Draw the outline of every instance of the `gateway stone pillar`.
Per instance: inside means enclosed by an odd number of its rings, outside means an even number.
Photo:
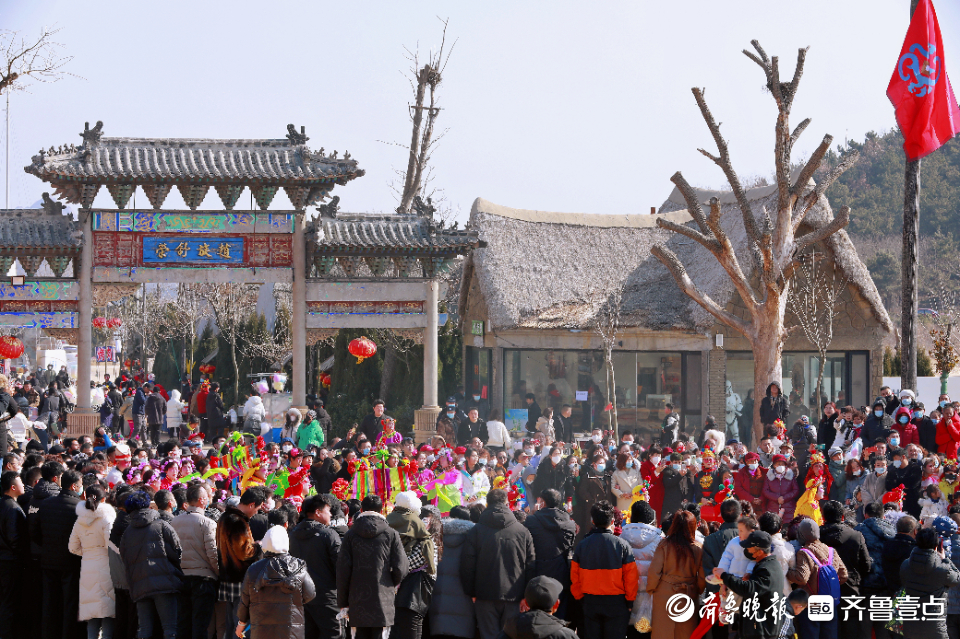
[[[93,300],[92,287],[92,264],[93,242],[91,226],[91,215],[89,210],[81,210],[79,215],[83,234],[83,242],[78,271],[78,303],[77,398],[76,413],[91,413],[91,387],[92,321]]]
[[[305,407],[306,385],[306,317],[307,313],[306,300],[306,264],[305,247],[304,214],[301,210],[295,214],[292,254],[293,259],[292,306],[292,347],[293,351],[292,364],[292,407]]]
[[[415,412],[416,431],[415,438],[418,443],[426,442],[436,431],[436,420],[441,410],[438,403],[438,337],[439,321],[438,314],[439,292],[439,283],[435,280],[431,280],[425,283],[426,290],[424,311],[426,315],[426,326],[423,339],[424,353],[424,406]]]

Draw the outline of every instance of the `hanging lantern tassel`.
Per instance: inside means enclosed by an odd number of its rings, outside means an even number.
[[[348,350],[353,356],[357,357],[357,363],[360,364],[363,360],[374,356],[377,351],[377,347],[375,343],[365,336],[350,341],[348,346]]]

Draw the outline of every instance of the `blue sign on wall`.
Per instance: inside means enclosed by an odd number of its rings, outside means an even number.
[[[143,236],[142,259],[143,263],[175,264],[179,263],[242,264],[244,256],[244,239],[240,237],[218,237],[176,236],[165,235],[161,236]]]

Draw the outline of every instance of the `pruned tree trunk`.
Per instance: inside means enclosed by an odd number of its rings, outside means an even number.
[[[395,347],[390,341],[383,342],[383,352],[384,356],[380,387],[379,393],[379,397],[389,404],[389,397],[396,368],[397,358],[397,353]]]
[[[850,209],[844,205],[831,221],[797,238],[797,233],[808,211],[819,202],[826,190],[857,158],[857,153],[848,153],[820,183],[811,187],[812,178],[832,144],[832,136],[826,135],[792,182],[790,172],[792,147],[811,121],[807,118],[791,131],[789,117],[802,75],[807,49],[799,49],[796,69],[791,82],[781,82],[778,58],[769,56],[755,39],[752,44],[757,53],[743,52],[764,71],[767,86],[777,105],[774,157],[777,192],[776,208],[772,216],[765,210],[757,216],[733,166],[726,141],[720,133],[720,127],[706,103],[702,89],[693,88],[693,94],[718,150],[716,155],[699,148],[701,153],[722,169],[735,197],[745,231],[753,268],[749,276],[742,267],[739,256],[721,224],[721,207],[719,199],[714,197],[709,200],[709,214],[705,213],[697,193],[679,171],[671,178],[684,198],[695,226],[675,223],[661,217],[657,219],[657,226],[692,239],[712,253],[724,270],[747,311],[745,319],[733,314],[697,287],[674,252],[661,243],[650,250],[671,273],[681,290],[723,324],[743,335],[750,343],[755,361],[754,384],[754,435],[759,439],[762,432],[759,410],[767,385],[782,378],[781,356],[786,332],[784,322],[791,281],[800,265],[799,256],[808,248],[818,244],[847,225]]]
[[[239,371],[236,353],[236,335],[235,332],[231,334],[231,339],[229,339],[231,364],[233,375],[234,384],[233,387],[234,394],[233,395],[235,403],[239,403]]]

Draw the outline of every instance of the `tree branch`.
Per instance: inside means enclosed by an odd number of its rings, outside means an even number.
[[[801,171],[795,183],[790,189],[791,195],[796,196],[803,192],[822,162],[825,155],[831,146],[833,139],[831,135],[827,134],[814,152]]]
[[[706,235],[709,232],[707,227],[704,213],[694,188],[686,181],[681,172],[677,171],[670,179],[675,184],[686,202],[688,211],[697,223],[702,233]]]
[[[692,91],[706,123],[717,145],[719,153],[719,163],[733,191],[741,211],[748,239],[755,242],[758,238],[753,213],[743,188],[730,160],[727,144],[720,133],[718,124],[715,120],[706,102],[701,89],[695,88]]]
[[[850,210],[849,206],[842,206],[833,220],[823,226],[808,233],[797,240],[794,255],[799,255],[809,247],[819,243],[831,235],[846,227],[849,222],[849,216]]]
[[[805,129],[808,127],[811,122],[811,118],[806,118],[796,127],[790,137],[790,151],[792,151],[792,147],[796,142]]]
[[[844,155],[839,164],[827,174],[827,176],[817,184],[815,188],[804,198],[803,207],[799,214],[795,215],[794,229],[798,228],[807,213],[816,203],[819,199],[839,177],[841,175],[854,164],[859,160],[859,151],[850,151]]]
[[[651,253],[668,269],[683,292],[721,322],[746,336],[752,334],[751,325],[721,308],[718,303],[709,296],[701,292],[692,281],[688,275],[685,268],[674,253],[662,244],[657,244],[651,249]]]
[[[689,238],[697,242],[713,253],[718,253],[721,249],[721,244],[714,238],[699,232],[685,225],[675,223],[659,216],[656,221],[658,227],[667,230],[674,232]]]
[[[715,253],[719,262],[727,272],[732,282],[745,304],[749,305],[753,309],[757,303],[756,297],[748,279],[743,272],[736,253],[727,235],[721,225],[720,220],[722,211],[719,198],[713,197],[709,201],[710,211],[707,223],[721,250]]]

